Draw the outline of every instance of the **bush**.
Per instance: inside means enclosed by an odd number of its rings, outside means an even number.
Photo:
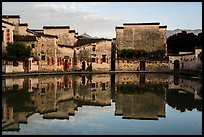
[[[2,55],[2,59],[4,60],[17,61],[24,61],[29,59],[31,54],[31,49],[32,51],[31,47],[24,45],[26,44],[20,43],[10,43],[6,48],[7,52]]]
[[[118,56],[119,58],[136,59],[141,57],[152,58],[163,58],[165,55],[165,50],[161,50],[161,49],[151,52],[146,52],[145,50],[141,50],[127,49],[121,49],[123,50],[118,50]]]
[[[88,71],[92,71],[92,64],[88,64],[87,69]]]

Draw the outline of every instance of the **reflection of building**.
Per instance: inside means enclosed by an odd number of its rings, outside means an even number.
[[[185,112],[186,110],[191,111],[194,109],[198,109],[197,110],[202,112],[202,99],[195,99],[194,95],[188,92],[184,92],[177,89],[169,89],[166,96],[166,101],[168,104],[170,106],[177,110],[179,110],[181,112]]]
[[[111,106],[111,101],[115,102],[115,115],[122,115],[122,118],[135,119],[157,119],[166,116],[165,106],[166,102],[171,106],[179,110],[184,111],[186,109],[191,110],[195,108],[202,112],[202,92],[198,92],[197,97],[194,97],[194,89],[202,91],[202,85],[200,81],[179,78],[178,79],[168,75],[150,74],[145,74],[122,73],[111,75],[106,74],[94,75],[55,75],[45,76],[29,77],[3,78],[2,81],[2,123],[2,130],[19,130],[19,123],[27,123],[27,118],[32,114],[38,112],[43,115],[43,118],[48,119],[69,119],[69,116],[75,115],[77,108],[85,105],[94,106]],[[7,100],[14,98],[13,96],[17,91],[18,90],[20,100],[24,100],[24,102],[15,102],[12,104]],[[30,98],[30,101],[25,99]]]
[[[175,76],[170,76],[169,81],[169,85],[168,89],[171,90],[177,90],[181,92],[187,92],[193,94],[195,99],[202,99],[202,96],[198,94],[203,94],[201,93],[202,91],[202,85],[201,81],[199,81],[188,79],[180,78],[179,76],[173,75]]]
[[[130,74],[128,75],[126,74],[116,75],[116,85],[117,89],[115,95],[114,101],[116,106],[115,115],[122,115],[123,118],[144,119],[157,119],[160,117],[164,117],[166,116],[165,111],[166,94],[167,86],[167,81],[168,77],[166,76],[161,77],[157,77],[154,75],[142,75]]]
[[[72,75],[58,76],[34,77],[12,78],[7,78],[3,79],[2,84],[2,89],[4,94],[2,102],[3,117],[2,118],[2,130],[19,130],[19,123],[27,123],[27,119],[29,115],[35,113],[33,112],[38,112],[43,115],[43,118],[52,119],[69,119],[69,115],[75,115],[76,108],[83,105],[104,106],[111,105],[110,86],[110,77],[107,73],[103,75],[92,75],[94,76],[86,75],[82,76]],[[8,106],[7,98],[9,93],[14,94],[11,92],[18,92],[17,91],[23,94],[28,93],[31,99],[30,101],[25,103],[21,105],[17,103],[11,105],[13,106]],[[19,110],[20,106],[23,109]]]

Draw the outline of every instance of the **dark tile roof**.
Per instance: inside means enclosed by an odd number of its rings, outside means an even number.
[[[6,21],[4,20],[2,20],[2,22],[10,25],[14,26],[14,24]]]
[[[14,35],[14,41],[18,42],[21,41],[27,41],[25,42],[32,41],[37,41],[36,36],[24,36],[18,35]]]
[[[167,28],[167,26],[159,26],[159,28]]]
[[[161,23],[157,22],[154,22],[150,23],[125,23],[122,25],[159,25]]]
[[[116,27],[116,29],[124,29],[124,27]]]
[[[18,15],[2,15],[2,18],[20,18],[20,16]]]
[[[43,29],[70,29],[70,27],[68,26],[43,26]]]
[[[19,26],[28,26],[28,24],[26,23],[20,23]]]
[[[69,33],[75,33],[75,30],[69,30]]]

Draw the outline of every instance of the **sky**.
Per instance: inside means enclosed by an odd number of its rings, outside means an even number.
[[[21,23],[28,23],[30,29],[41,29],[45,26],[53,25],[58,26],[62,25],[65,26],[70,26],[70,29],[75,30],[80,35],[86,33],[94,37],[115,38],[115,26],[123,26],[123,23],[141,23],[145,22],[149,23],[154,22],[159,22],[161,26],[166,25],[168,30],[181,29],[202,29],[202,2],[2,2],[2,15],[19,15]]]

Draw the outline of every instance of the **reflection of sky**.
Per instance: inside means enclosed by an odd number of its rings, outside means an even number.
[[[122,119],[122,116],[114,116],[115,107],[115,103],[112,103],[111,106],[99,107],[90,106],[86,106],[78,107],[78,111],[75,111],[75,116],[70,116],[70,120],[54,120],[42,119],[42,115],[36,114],[33,115],[28,118],[28,124],[20,124],[20,132],[10,132],[13,134],[36,134],[65,135],[72,134],[76,135],[89,134],[98,134],[96,135],[105,134],[116,134],[120,135],[124,134],[126,135],[131,134],[140,135],[144,134],[149,135],[157,135],[162,134],[164,135],[171,134],[175,135],[184,134],[188,135],[193,134],[202,134],[202,112],[197,111],[195,109],[191,111],[181,112],[167,105],[166,106],[166,118],[159,118],[159,120],[152,120]],[[6,134],[6,131],[1,133]]]

